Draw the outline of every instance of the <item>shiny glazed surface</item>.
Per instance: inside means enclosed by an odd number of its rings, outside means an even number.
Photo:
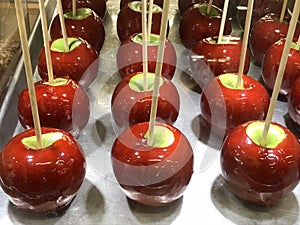
[[[227,137],[223,144],[221,151],[221,168],[223,177],[233,192],[242,199],[256,204],[268,206],[274,205],[281,199],[286,196],[295,188],[299,181],[300,157],[300,145],[295,135],[285,127],[281,126],[286,133],[286,138],[274,148],[267,148],[256,145],[249,137],[246,133],[247,123],[246,123],[235,128]]]
[[[86,125],[89,119],[90,113],[90,105],[89,98],[85,90],[79,86],[72,80],[69,80],[65,85],[53,86],[46,84],[41,81],[35,83],[35,88],[40,119],[41,126],[58,128],[71,133],[75,136],[78,136],[80,132]],[[18,114],[20,122],[24,128],[33,128],[33,121],[28,89],[26,88],[18,95]]]
[[[188,141],[180,131],[170,125],[157,123],[158,126],[164,126],[171,130],[175,137],[175,141],[170,146],[163,148],[147,146],[144,136],[148,130],[149,124],[146,122],[137,124],[125,130],[115,141],[112,147],[111,159],[114,173],[117,180],[128,197],[142,204],[149,205],[160,205],[169,203],[181,197],[192,176],[193,170],[193,151]]]
[[[76,7],[79,8],[90,8],[98,15],[103,19],[106,13],[106,1],[108,0],[76,0]],[[72,11],[72,0],[62,0],[62,5],[64,12]]]
[[[85,157],[80,146],[72,136],[64,131],[52,128],[42,128],[42,133],[57,132],[63,132],[63,138],[57,141],[49,147],[38,150],[34,150],[26,147],[20,142],[23,138],[35,135],[35,131],[32,129],[24,131],[16,136],[5,146],[0,154],[0,184],[5,193],[10,197],[10,201],[19,208],[41,213],[49,213],[59,209],[70,203],[79,189],[84,179],[86,166]]]
[[[290,117],[294,122],[295,123],[297,128],[300,128],[300,77],[298,77],[295,81],[293,85],[290,93],[288,99],[288,113]]]
[[[193,6],[194,4],[201,3],[199,4],[205,3],[209,3],[209,0],[178,0],[178,7],[181,15],[189,8]],[[222,0],[214,0],[213,2],[213,6],[214,5],[220,8],[223,8],[224,1]]]

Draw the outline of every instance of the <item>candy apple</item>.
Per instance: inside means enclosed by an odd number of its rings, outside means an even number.
[[[295,81],[290,92],[288,99],[288,113],[290,117],[294,123],[297,129],[300,130],[300,75]]]
[[[98,15],[103,19],[106,13],[106,1],[108,0],[76,0],[76,8],[89,8],[91,9]],[[72,0],[62,0],[62,3],[63,11],[66,12],[72,11]]]
[[[277,75],[279,67],[284,46],[286,39],[281,39],[272,45],[267,51],[264,57],[262,67],[262,77],[266,85],[271,89],[273,89]],[[296,44],[294,41],[291,46],[285,71],[284,72],[282,83],[280,89],[280,93],[285,96],[288,95],[297,77],[300,76],[300,50],[296,48]]]
[[[136,34],[131,36],[127,39],[121,43],[117,53],[117,63],[120,75],[123,78],[135,72],[139,72],[143,71],[143,45],[142,34]],[[164,57],[162,71],[162,76],[163,76],[169,79],[173,78],[176,68],[177,58],[175,49],[172,43],[171,43],[167,38],[165,42]],[[148,71],[150,72],[155,73],[156,64],[158,52],[159,35],[151,34],[149,40],[147,50],[148,48]]]
[[[192,75],[193,77],[202,88],[212,79],[216,76],[227,73],[238,73],[239,67],[242,48],[242,40],[237,37],[228,36],[224,36],[222,40],[218,44],[218,36],[214,37],[209,37],[201,40],[197,42],[192,49],[191,61]],[[244,74],[247,74],[250,66],[250,52],[247,50],[245,63],[244,68]]]
[[[255,0],[253,4],[253,6],[252,17],[250,26],[253,27],[253,26],[259,19],[263,17],[267,14],[273,13],[279,15],[281,12],[283,4],[283,0]],[[236,8],[237,8],[237,18],[239,23],[241,27],[245,28],[245,22],[247,10],[248,0],[240,0]]]
[[[99,66],[98,53],[91,45],[84,40],[80,38],[68,38],[68,42],[69,50],[65,50],[64,41],[61,37],[60,39],[51,40],[49,44],[50,44],[50,51],[52,62],[53,71],[54,77],[68,77],[77,82],[84,88],[88,88],[96,78],[97,76]],[[46,49],[42,48],[39,54],[38,59],[38,70],[40,77],[44,80],[48,80],[48,75],[45,50]]]
[[[67,208],[72,200],[76,195],[84,179],[86,171],[86,163],[84,154],[81,147],[73,136],[65,131],[53,128],[48,128],[44,127],[42,130],[42,148],[38,148],[37,141],[34,129],[26,130],[12,138],[4,147],[0,154],[0,184],[4,192],[9,196],[10,200],[16,207],[30,211],[40,213],[53,214]]]
[[[228,134],[230,130],[241,124],[251,120],[260,120],[265,119],[267,113],[270,100],[269,94],[262,84],[251,77],[243,75],[242,78],[242,87],[236,87],[238,75],[236,74],[222,74],[211,80],[204,88],[201,97],[200,103],[201,113],[204,120],[210,126],[212,131],[218,135],[222,136]]]
[[[152,101],[153,87],[155,76],[153,73],[148,73],[147,78],[148,87],[146,91],[144,88],[144,73],[134,73],[120,81],[120,82],[116,87],[112,95],[111,106],[112,115],[117,126],[122,130],[134,124],[149,121]],[[166,123],[173,124],[176,120],[179,114],[180,102],[178,91],[173,83],[169,80],[163,77],[160,77],[160,91],[158,99],[157,119]]]
[[[296,136],[288,129],[276,123],[272,123],[264,145],[260,144],[265,122],[260,120],[258,121],[251,121],[241,125],[232,130],[225,140],[221,149],[221,153],[220,157],[222,174],[230,189],[239,197],[244,200],[258,205],[271,206],[275,204],[280,200],[292,192],[299,182],[300,160],[300,144]]]
[[[120,9],[124,6],[131,2],[135,1],[133,0],[121,0],[120,3]],[[163,0],[154,0],[154,4],[159,5],[157,6],[163,7]]]
[[[121,42],[129,38],[131,35],[142,32],[142,5],[141,1],[132,1],[120,9],[117,20],[117,30],[118,36]],[[153,15],[151,28],[151,32],[155,34],[160,34],[160,28],[162,13],[162,8],[154,4],[153,7]],[[168,28],[169,30],[169,25]]]
[[[66,30],[68,37],[79,37],[85,40],[97,50],[99,53],[104,43],[105,37],[105,32],[103,23],[101,18],[92,10],[88,8],[80,8],[76,10],[76,14],[74,17],[71,11],[64,14]],[[62,38],[62,31],[61,29],[59,15],[56,15],[52,21],[50,28],[50,34],[52,39]]]
[[[181,15],[183,15],[184,12],[189,8],[196,4],[210,3],[209,2],[209,0],[178,0],[178,7]],[[219,8],[223,8],[224,2],[224,0],[214,0],[213,3],[213,5],[217,6]]]
[[[186,137],[176,128],[170,125],[159,123],[155,124],[153,145],[147,145],[149,122],[144,122],[132,126],[120,134],[115,141],[112,147],[111,157],[113,170],[117,180],[125,194],[131,199],[145,205],[158,206],[166,204],[174,201],[182,196],[184,191],[189,183],[193,172],[193,151]]]
[[[35,88],[40,119],[41,125],[45,127],[52,127],[61,129],[71,133],[75,136],[79,135],[81,130],[85,127],[89,119],[90,113],[89,104],[89,98],[85,90],[73,80],[62,78],[56,78],[53,83],[51,83],[44,81],[39,81],[35,83]],[[31,107],[28,88],[26,88],[18,95],[18,106],[17,104],[19,120],[22,126],[27,129],[33,127],[33,123]]]
[[[186,48],[191,49],[193,48],[196,42],[210,36],[218,36],[221,22],[222,10],[216,7],[217,6],[212,6],[210,13],[211,14],[207,14],[207,4],[196,4],[189,8],[182,16],[180,20],[179,28],[179,32],[182,43]],[[227,18],[225,24],[224,34],[227,35],[231,33],[231,18]]]
[[[278,18],[275,14],[268,14],[258,20],[254,25],[251,31],[249,41],[250,49],[256,64],[261,65],[266,52],[271,45],[282,38],[286,37],[289,26],[289,18],[287,18],[281,23]],[[300,35],[300,26],[298,23],[294,36],[297,37]]]

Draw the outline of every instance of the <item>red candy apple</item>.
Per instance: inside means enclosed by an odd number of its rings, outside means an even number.
[[[296,136],[288,129],[276,123],[272,123],[264,146],[260,144],[262,134],[264,126],[264,121],[250,121],[235,128],[227,137],[223,144],[221,151],[221,168],[223,177],[231,190],[243,200],[257,204],[267,206],[271,206],[275,204],[281,199],[290,194],[297,185],[299,181],[300,161],[300,144]]]
[[[194,6],[189,8],[182,16],[180,22],[179,28],[179,32],[182,43],[186,48],[191,49],[193,48],[196,42],[205,38],[209,37],[218,36],[221,22],[222,11],[218,7],[212,6],[209,16],[207,13],[207,4],[195,4]],[[227,17],[225,24],[224,34],[227,35],[231,33],[231,19]]]
[[[296,128],[300,130],[300,75],[294,82],[288,98],[288,113],[290,117],[294,123],[296,127]]]
[[[149,121],[152,101],[153,87],[154,80],[155,74],[149,72],[147,78],[148,88],[145,92],[144,87],[144,77],[143,73],[135,73],[123,79],[116,87],[113,94],[111,102],[111,107],[112,115],[117,126],[124,129],[134,124]],[[158,98],[157,119],[162,121],[166,123],[173,124],[176,120],[179,114],[180,102],[178,91],[173,83],[167,79],[161,76],[160,81],[160,93]]]
[[[79,135],[81,130],[85,127],[89,119],[90,113],[89,104],[89,98],[85,90],[80,85],[76,84],[73,80],[61,78],[56,78],[53,84],[49,84],[49,82],[41,81],[35,83],[35,88],[41,125],[45,127],[52,127],[61,129],[71,133],[75,136]],[[18,95],[18,114],[21,125],[25,128],[33,128],[33,123],[31,107],[29,96],[28,88],[26,88]]]
[[[98,55],[97,51],[89,44],[85,40],[78,38],[68,38],[69,51],[65,49],[63,38],[52,40],[50,42],[50,51],[52,62],[54,77],[68,77],[77,82],[84,88],[88,88],[97,76],[99,64]],[[40,77],[44,80],[48,80],[48,75],[45,50],[46,49],[42,48],[39,54],[38,61],[38,70]]]
[[[271,89],[273,89],[277,75],[279,67],[284,46],[285,42],[285,39],[281,39],[272,45],[267,51],[263,60],[262,69],[262,77],[266,85]],[[288,59],[285,71],[284,72],[282,83],[280,89],[280,93],[286,97],[288,95],[297,77],[300,76],[300,50],[296,48],[296,43],[293,42],[288,55]]]
[[[37,140],[34,129],[26,130],[12,138],[4,147],[0,154],[0,184],[4,192],[9,196],[10,200],[16,207],[34,212],[54,214],[59,211],[66,208],[75,196],[81,186],[85,176],[86,168],[85,156],[80,146],[72,135],[62,130],[51,128],[42,128],[42,136],[43,148],[37,148]]]
[[[189,8],[196,4],[200,3],[201,4],[205,3],[209,3],[209,0],[178,0],[178,7],[181,15]],[[224,2],[224,0],[214,0],[213,3],[213,5],[217,6],[219,8],[223,8]]]
[[[216,77],[207,84],[203,90],[200,102],[201,114],[203,118],[211,127],[213,132],[221,136],[228,134],[230,130],[241,124],[251,120],[260,120],[265,119],[267,113],[270,100],[268,92],[261,83],[250,77],[243,75],[242,80],[243,86],[239,88],[236,87],[237,79],[237,74],[223,74]]]
[[[256,65],[261,65],[266,52],[271,45],[282,38],[286,37],[289,26],[289,19],[287,18],[281,23],[278,18],[275,14],[268,14],[258,20],[254,25],[251,31],[249,41],[250,49],[255,61]],[[294,35],[297,37],[300,35],[300,27],[298,24]]]
[[[106,13],[106,1],[108,0],[76,0],[76,8],[90,8],[102,18],[104,18],[104,17]],[[63,11],[66,12],[72,11],[72,0],[62,0],[62,3]]]
[[[227,73],[238,73],[239,67],[242,48],[242,40],[237,37],[228,36],[224,36],[221,42],[218,44],[218,37],[211,37],[198,41],[192,49],[191,61],[192,73],[193,77],[202,88],[212,79],[216,76]],[[247,51],[245,64],[244,67],[244,74],[247,74],[250,66],[250,53],[251,52]]]
[[[135,34],[122,42],[118,50],[117,55],[117,63],[120,75],[123,78],[135,72],[143,72],[143,57],[142,34]],[[172,43],[166,38],[165,44],[164,55],[164,60],[162,70],[162,76],[163,76],[169,79],[173,78],[176,68],[177,58],[175,49]],[[155,72],[158,50],[159,39],[159,35],[151,34],[149,40],[147,50],[148,48],[148,59],[147,57],[148,65],[148,71],[154,73]]]
[[[118,36],[121,42],[127,39],[131,36],[135,34],[143,32],[142,31],[142,5],[141,1],[134,1],[129,3],[120,9],[117,20],[117,30]],[[151,28],[151,32],[155,34],[160,34],[160,28],[162,13],[162,8],[154,4],[153,7],[153,15]]]
[[[88,8],[81,8],[77,9],[75,18],[71,11],[64,14],[66,30],[68,37],[79,37],[85,40],[97,50],[99,53],[104,43],[105,37],[105,32],[103,23],[101,18],[92,10]],[[60,23],[59,15],[56,15],[52,21],[50,28],[50,34],[52,39],[62,38],[62,33]]]
[[[129,198],[142,204],[146,205],[157,206],[166,204],[174,201],[182,196],[184,191],[189,183],[193,172],[193,151],[186,137],[177,129],[173,126],[161,123],[156,123],[154,131],[154,144],[151,146],[147,145],[147,139],[149,124],[148,122],[144,122],[135,125],[127,129],[122,133],[118,137],[113,144],[111,156],[113,170],[116,178],[122,189]]]
[[[129,3],[135,1],[133,0],[121,0],[120,3],[120,8],[121,8]],[[163,7],[163,0],[154,0],[154,4],[159,5],[157,6]]]

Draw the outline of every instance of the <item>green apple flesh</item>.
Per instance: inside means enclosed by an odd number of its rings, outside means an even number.
[[[37,150],[50,147],[53,144],[57,141],[63,138],[63,133],[59,132],[52,132],[50,133],[42,134],[42,145],[40,148],[38,145],[37,136],[32,136],[24,138],[21,141],[23,145],[30,149]]]
[[[65,43],[63,38],[59,38],[59,39],[53,41],[53,42],[50,48],[52,50],[50,51],[61,52],[67,52],[72,51],[78,46],[82,43],[80,39],[76,38],[67,38],[67,40],[69,51],[67,51],[65,47]]]
[[[138,73],[138,74],[132,77],[129,82],[129,87],[133,90],[137,92],[152,91],[153,91],[155,78],[156,75],[153,73],[148,73],[146,77],[145,78],[143,73]],[[144,84],[144,79],[147,79],[147,88],[145,91]],[[163,84],[163,80],[160,76],[159,88]]]

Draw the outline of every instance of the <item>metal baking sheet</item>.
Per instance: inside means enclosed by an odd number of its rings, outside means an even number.
[[[179,92],[181,100],[181,107],[178,119],[174,125],[180,129],[188,138],[193,148],[195,158],[193,175],[190,183],[182,198],[168,205],[156,208],[143,206],[128,200],[115,180],[111,165],[110,154],[112,144],[119,132],[115,127],[110,110],[110,101],[112,92],[120,80],[116,65],[116,52],[120,43],[117,36],[116,27],[116,21],[119,8],[119,1],[107,0],[108,12],[104,20],[106,32],[106,40],[100,56],[100,65],[98,77],[88,92],[91,102],[91,116],[88,124],[78,139],[84,150],[87,162],[87,174],[81,189],[66,212],[58,217],[48,217],[44,215],[31,214],[17,209],[10,203],[6,195],[0,189],[0,224],[24,224],[28,225],[45,224],[69,225],[78,224],[90,225],[99,224],[107,225],[128,224],[150,224],[161,225],[172,224],[176,225],[191,224],[223,224],[261,224],[265,225],[300,224],[299,211],[300,188],[299,186],[288,196],[273,207],[267,208],[249,205],[239,200],[229,191],[220,175],[219,152],[218,148],[221,144],[221,140],[215,139],[201,124],[200,110],[199,103],[201,94],[197,90],[197,85],[190,76],[186,55],[186,51],[180,43],[178,33],[179,15],[176,0],[172,1],[170,20],[171,28],[169,38],[177,49],[178,65],[173,81]],[[17,115],[15,110],[16,97],[19,90],[26,85],[23,78],[22,61],[17,73],[0,113],[1,147],[15,134],[23,130],[17,120]],[[274,120],[284,125],[289,125],[289,120],[287,116],[287,104],[283,101],[278,101],[274,116]],[[32,54],[37,54],[42,44],[39,32],[35,32],[31,44],[34,50]],[[261,74],[259,67],[251,65],[249,75],[259,79]],[[41,26],[37,26],[37,31]]]

